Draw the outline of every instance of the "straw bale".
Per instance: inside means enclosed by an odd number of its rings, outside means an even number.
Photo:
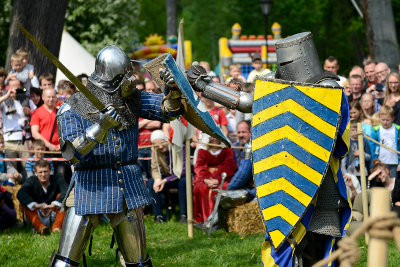
[[[253,201],[234,208],[228,211],[227,216],[227,224],[229,232],[235,232],[243,236],[256,233],[265,232],[265,228],[263,222],[260,212],[258,204],[256,201]]]

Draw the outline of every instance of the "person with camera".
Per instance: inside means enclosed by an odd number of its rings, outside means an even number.
[[[29,128],[29,120],[32,113],[36,108],[32,100],[31,101],[21,89],[22,85],[20,81],[16,79],[9,80],[9,87],[7,93],[0,98],[1,108],[3,119],[4,139],[5,147],[12,150],[5,150],[5,158],[22,158],[30,155],[26,152],[13,151],[15,150],[29,150],[29,145],[27,141],[30,137]],[[25,177],[26,176],[25,167],[25,162],[10,162],[15,169]]]

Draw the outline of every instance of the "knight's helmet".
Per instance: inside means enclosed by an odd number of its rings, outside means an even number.
[[[302,32],[288,37],[276,42],[277,66],[276,77],[285,80],[303,82],[322,74],[324,72],[316,49],[313,40],[311,32]]]
[[[133,68],[130,59],[122,49],[115,45],[107,46],[100,50],[96,58],[95,66],[95,70],[89,78],[89,81],[93,83],[96,86],[104,89],[108,91],[114,91],[120,84],[125,75],[130,72]]]

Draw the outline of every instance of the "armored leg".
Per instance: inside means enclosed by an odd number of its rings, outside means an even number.
[[[66,212],[63,224],[61,236],[60,237],[58,253],[53,255],[52,259],[48,267],[57,267],[78,266],[83,253],[88,243],[90,236],[94,229],[97,225],[97,223],[94,223],[92,217],[85,216],[75,215],[75,207],[70,207]]]
[[[138,208],[127,212],[125,211],[123,214],[114,216],[110,218],[111,224],[115,231],[116,240],[119,248],[125,260],[126,266],[138,266],[151,267],[152,265],[151,261],[147,254],[146,247],[146,243],[145,230],[143,218],[143,212],[142,208]]]

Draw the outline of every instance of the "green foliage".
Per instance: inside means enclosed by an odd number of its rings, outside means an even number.
[[[138,24],[139,9],[139,5],[138,1],[124,0],[69,0],[68,7],[65,19],[65,29],[85,47],[91,54],[96,55],[100,49],[107,45],[114,44],[119,45],[122,49],[127,49],[131,43],[138,39],[136,28]]]
[[[11,0],[3,0],[2,3],[0,10],[0,51],[2,51],[2,53],[0,53],[0,66],[4,66],[6,58],[6,54],[8,43],[9,31],[11,15],[12,8],[11,7]]]
[[[193,239],[188,239],[187,234],[187,225],[179,224],[175,215],[169,222],[161,224],[154,223],[151,215],[145,219],[148,252],[152,259],[154,266],[261,266],[261,246],[264,239],[264,234],[254,234],[242,238],[236,234],[219,230],[213,233],[210,237],[202,231],[195,229]],[[9,267],[20,266],[47,266],[53,250],[57,249],[60,234],[52,234],[48,236],[42,236],[33,233],[30,227],[12,229],[8,232],[0,232],[0,258],[1,266]],[[114,266],[116,244],[113,250],[109,248],[112,234],[111,225],[101,223],[93,233],[92,256],[88,256],[86,249],[86,257],[88,266]],[[394,242],[390,240],[388,266],[397,267],[400,260],[400,254]],[[367,266],[367,245],[362,237],[360,243],[362,255],[357,266]]]
[[[195,228],[194,237],[190,240],[187,236],[187,225],[180,225],[175,217],[166,223],[160,224],[153,223],[153,216],[145,218],[148,252],[152,259],[154,266],[261,266],[261,245],[264,238],[263,234],[250,235],[243,238],[235,234],[219,230],[210,236]],[[48,236],[41,236],[33,233],[29,227],[18,229],[13,229],[9,232],[0,232],[0,261],[2,266],[47,266],[53,250],[57,248],[60,234],[52,234]],[[86,255],[88,266],[114,266],[116,244],[113,250],[109,248],[111,240],[112,232],[110,225],[100,225],[94,232],[92,250],[92,256]]]
[[[70,0],[69,3],[65,20],[65,29],[85,47],[91,54],[96,55],[100,49],[107,45],[116,44],[129,53],[142,44],[150,33],[157,33],[160,35],[165,35],[166,29],[166,22],[165,1],[159,0],[152,1],[138,0]]]

